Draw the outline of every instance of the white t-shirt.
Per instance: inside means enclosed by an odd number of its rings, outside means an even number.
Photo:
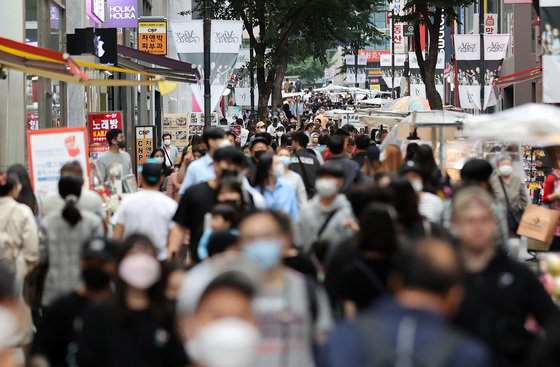
[[[174,225],[173,217],[177,209],[177,202],[166,195],[158,191],[148,190],[142,190],[127,196],[123,201],[114,216],[114,223],[124,225],[123,239],[134,233],[143,234],[150,238],[154,244],[158,252],[158,260],[165,260],[167,257],[167,243],[169,231]]]
[[[420,194],[419,206],[419,210],[420,214],[427,218],[431,222],[436,223],[440,223],[441,221],[443,210],[443,201],[436,195],[428,192],[424,192]]]

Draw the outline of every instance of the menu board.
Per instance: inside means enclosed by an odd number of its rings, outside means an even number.
[[[71,128],[62,128],[35,130],[27,130],[27,137],[30,176],[34,191],[37,195],[42,196],[50,192],[57,192],[60,175],[60,168],[66,163],[72,161],[78,161],[82,167],[84,174],[84,182],[90,182],[89,177],[89,163],[88,140],[86,127],[75,127]]]
[[[163,133],[171,133],[171,145],[175,146],[180,152],[186,146],[188,145],[189,127],[189,114],[165,114],[163,120]]]

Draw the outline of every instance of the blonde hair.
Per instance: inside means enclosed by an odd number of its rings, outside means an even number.
[[[388,144],[385,149],[385,158],[382,162],[380,167],[379,172],[388,174],[397,172],[400,167],[404,164],[402,153],[399,147],[393,144]]]

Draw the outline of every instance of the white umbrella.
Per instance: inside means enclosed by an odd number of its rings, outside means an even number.
[[[502,141],[522,143],[541,146],[547,146],[560,145],[560,108],[544,104],[526,104],[521,106],[493,114],[473,116],[465,120],[463,129],[462,136],[469,138],[500,140]]]

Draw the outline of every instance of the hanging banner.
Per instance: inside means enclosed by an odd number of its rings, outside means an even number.
[[[45,129],[33,131],[27,130],[27,138],[30,176],[34,191],[37,195],[42,196],[48,193],[58,191],[58,183],[60,176],[60,168],[66,163],[73,161],[78,161],[83,169],[84,177],[84,182],[89,183],[89,157],[87,140],[88,140],[86,127],[77,127],[73,128],[67,128]]]
[[[480,35],[476,35],[454,34],[455,48],[455,53],[457,61],[457,70],[459,98],[461,107],[463,108],[480,110],[481,106],[480,99],[480,88],[481,72],[480,68],[481,64],[480,59]]]
[[[242,21],[212,20],[211,25],[210,57],[211,61],[210,79],[211,87],[211,111],[215,110],[231,77],[240,50],[242,35]],[[190,85],[200,111],[193,108],[193,112],[204,112],[204,88],[203,83],[205,70],[203,70],[204,56],[203,33],[203,21],[199,20],[171,22],[172,32],[178,55],[180,60],[193,64],[199,70],[201,77],[201,83]]]
[[[390,90],[393,88],[392,81],[393,83],[393,77],[392,72],[393,68],[392,63],[392,54],[380,54],[380,62],[381,74],[384,81]],[[406,60],[407,54],[398,54],[394,55],[395,63],[395,73],[394,77],[395,87],[400,86],[402,77],[404,70],[404,65]]]
[[[485,87],[484,108],[496,105],[497,102],[493,86],[494,81],[498,76],[499,70],[504,58],[505,58],[509,43],[509,34],[486,34],[484,37],[484,43],[485,47],[484,54],[484,76],[483,83]]]
[[[409,63],[410,85],[410,95],[426,99],[426,94],[425,85],[421,77],[420,70],[415,52],[409,52]],[[437,91],[443,100],[444,96],[444,84],[443,86],[444,78],[445,56],[445,51],[443,50],[438,53],[438,56],[436,66],[435,82]]]
[[[543,53],[542,59],[543,73],[543,103],[560,103],[560,88],[558,88],[558,75],[560,75],[560,0],[540,0],[540,13],[542,29],[541,34]]]

